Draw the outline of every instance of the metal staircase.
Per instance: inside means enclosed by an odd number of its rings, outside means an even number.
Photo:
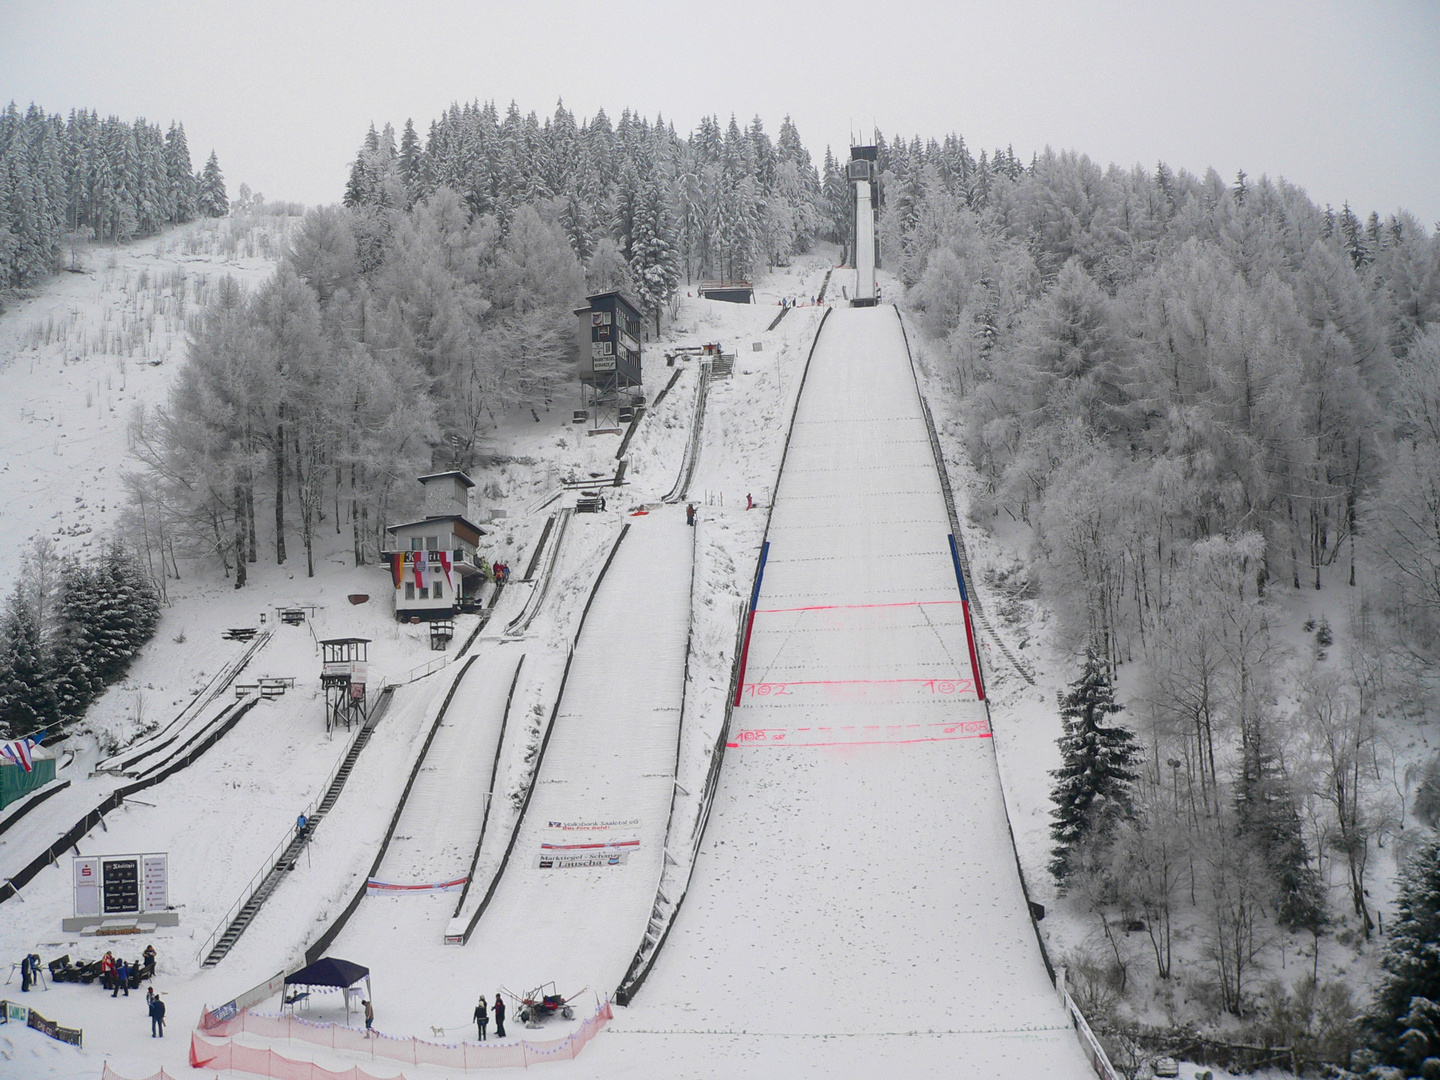
[[[709,362],[710,374],[710,381],[724,381],[730,379],[732,375],[735,361],[735,354],[722,352]]]
[[[360,754],[368,743],[378,716],[373,716],[371,722],[362,727],[335,773],[329,786],[319,804],[308,817],[307,840],[295,835],[272,859],[268,870],[258,875],[259,881],[248,895],[203,960],[202,967],[213,967],[223,959],[245,931],[286,874],[295,868],[303,846],[336,803]]]

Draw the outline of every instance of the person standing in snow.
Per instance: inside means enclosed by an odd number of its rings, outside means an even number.
[[[372,1037],[373,1033],[374,1010],[373,1005],[369,1000],[362,999],[362,1005],[364,1006],[365,1032],[367,1038]]]
[[[688,503],[686,509],[687,525],[692,527],[695,525],[696,511],[696,506],[692,503]]]
[[[505,1032],[504,1028],[505,1006],[501,995],[497,992],[492,1010],[495,1019],[497,1034],[497,1038],[505,1038]]]
[[[753,496],[749,493],[747,493],[747,510],[750,510],[754,508]]]
[[[165,1004],[157,992],[150,1002],[149,1012],[152,1022],[152,1037],[163,1037],[164,1018],[166,1009]]]
[[[102,988],[109,989],[113,988],[115,977],[115,962],[112,953],[107,951],[102,958],[101,965]]]
[[[118,996],[120,989],[124,987],[124,996],[128,997],[130,974],[128,962],[122,958],[117,965],[115,985],[111,998]]]
[[[482,995],[479,1000],[475,1009],[473,1016],[477,1024],[478,1034],[479,1041],[485,1041],[487,1036],[486,1032],[488,1024],[488,1018],[486,998]]]

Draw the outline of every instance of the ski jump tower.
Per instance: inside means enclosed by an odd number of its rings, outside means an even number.
[[[854,260],[857,276],[856,288],[852,301],[852,307],[874,306],[877,302],[878,292],[875,279],[875,271],[877,264],[877,242],[876,238],[878,213],[877,184],[877,146],[852,146],[851,159],[847,164],[847,178],[854,188],[852,229]]]

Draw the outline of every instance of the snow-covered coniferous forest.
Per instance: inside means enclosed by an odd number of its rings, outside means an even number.
[[[848,146],[812,157],[792,122],[706,118],[684,135],[662,116],[537,114],[473,101],[425,122],[369,127],[333,204],[305,210],[241,191],[230,201],[216,158],[193,172],[182,127],[7,109],[0,124],[0,382],[26,401],[12,421],[54,436],[43,482],[33,433],[9,438],[4,524],[17,574],[0,623],[0,738],[39,733],[62,762],[54,792],[0,828],[9,951],[99,959],[108,939],[68,934],[70,856],[169,848],[182,922],[154,931],[177,1038],[167,1057],[131,1040],[95,987],[61,982],[30,1006],[86,1033],[83,1049],[1,1038],[0,1073],[132,1077],[177,1070],[201,1006],[280,1012],[281,996],[244,993],[327,953],[370,964],[382,1031],[426,1046],[476,1040],[472,999],[556,979],[590,980],[573,1023],[517,1028],[522,1039],[578,1038],[548,1070],[591,1076],[755,1065],[781,1076],[818,1060],[845,1074],[899,1061],[911,1075],[1152,1075],[1157,1057],[1228,1073],[1404,1078],[1440,1075],[1437,699],[1440,625],[1440,235],[1412,217],[1319,205],[1285,179],[1099,165],[1078,151],[971,150],[962,137],[875,137],[881,287],[900,345],[845,308],[854,280]],[[979,657],[954,713],[985,734],[929,760],[909,744],[815,742],[759,712],[806,686],[870,681],[869,659],[835,680],[801,678],[826,631],[863,636],[913,632],[873,610],[958,602],[887,595],[928,549],[884,551],[844,599],[790,599],[810,499],[828,462],[845,462],[837,507],[853,496],[857,551],[888,527],[905,543],[948,512],[971,623],[923,623],[951,655]],[[394,527],[429,515],[417,476],[463,473],[487,581],[440,652],[423,625],[395,620]],[[643,316],[645,374],[621,439],[577,426],[576,308],[616,290]],[[623,827],[630,863],[538,873],[539,818],[604,809],[613,830],[622,804],[583,764],[604,758],[637,794],[658,776],[665,795]],[[318,638],[369,639],[376,751],[325,725]],[[924,925],[970,919],[1004,947],[984,973],[964,950],[907,988],[902,955],[849,975],[838,950],[952,948]],[[918,991],[954,1010],[912,1030],[876,1007],[861,1051],[825,1049],[834,1016],[866,1012],[867,979],[896,1000]],[[69,841],[53,867],[35,857],[145,765],[205,743],[195,758]],[[640,674],[612,704],[592,649],[596,632],[646,636]],[[885,840],[809,882],[811,902],[787,908],[795,868],[850,833]],[[876,881],[916,890],[889,926],[842,940],[820,929],[853,902],[886,923]],[[838,364],[875,374],[900,346],[901,397],[865,388],[873,417],[843,396]],[[809,986],[794,1015],[736,1020],[715,1002]],[[828,691],[879,730],[930,716],[914,703]],[[256,881],[283,868],[227,956],[206,962]],[[195,1044],[294,1048],[205,1016]],[[907,503],[911,442],[942,466],[929,503]],[[731,902],[788,931],[788,952],[725,922]],[[989,1015],[978,999],[988,978],[1044,1004]],[[625,922],[615,943],[584,939],[581,900]],[[289,822],[333,791],[301,864]],[[702,299],[702,282],[753,286],[752,306]],[[732,831],[771,803],[775,847]],[[267,678],[292,683],[234,716],[222,710]],[[819,832],[810,814],[844,789],[848,817]],[[764,645],[765,619],[784,616],[805,645]],[[626,704],[677,726],[605,726]],[[434,886],[446,877],[463,893],[394,897],[373,889]],[[209,874],[185,866],[205,846],[226,851]],[[236,627],[261,632],[253,654],[228,638]],[[928,838],[918,869],[900,832]],[[415,1052],[405,1076],[442,1076]],[[334,776],[348,752],[362,787]],[[327,1069],[371,1062],[335,1049]]]

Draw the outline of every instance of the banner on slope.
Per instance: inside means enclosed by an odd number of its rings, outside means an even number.
[[[393,896],[453,892],[463,888],[469,877],[461,877],[449,881],[429,883],[391,883],[372,878],[367,879],[366,893],[370,896]]]
[[[639,819],[599,820],[548,821],[536,860],[536,867],[540,869],[556,869],[622,865],[627,862],[629,854],[639,849],[640,843],[637,833],[640,823]]]

